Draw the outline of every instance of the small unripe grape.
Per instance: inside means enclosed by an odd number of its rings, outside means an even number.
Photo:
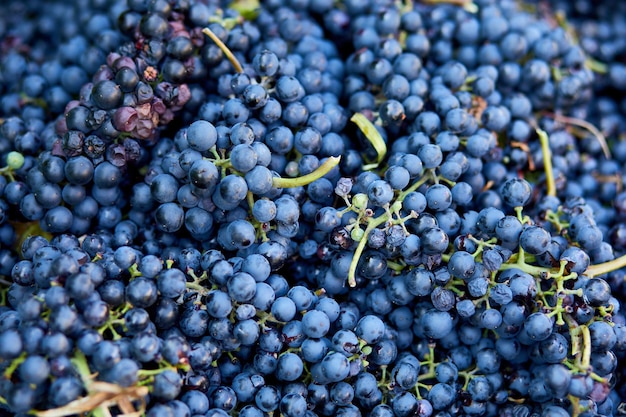
[[[363,238],[364,234],[364,230],[359,227],[355,227],[357,228],[353,228],[350,235],[351,235],[352,240],[356,241],[356,242],[360,241]]]
[[[7,154],[7,155],[6,159],[7,165],[10,169],[15,170],[19,169],[24,165],[25,161],[25,160],[24,156],[20,153],[16,151],[12,151]]]

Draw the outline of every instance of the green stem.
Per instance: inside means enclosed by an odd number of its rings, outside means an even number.
[[[165,371],[166,370],[170,370],[174,372],[177,372],[176,368],[172,367],[161,367],[161,368],[149,370],[145,369],[140,369],[137,373],[139,380],[143,380],[157,375]]]
[[[421,382],[417,382],[415,386],[416,386],[416,391],[420,392],[419,391],[419,388],[421,388],[428,392],[432,387],[432,386]],[[421,399],[421,395],[420,393],[420,397]]]
[[[422,3],[429,5],[446,4],[458,6],[463,7],[467,11],[471,13],[478,13],[478,6],[470,0],[421,0]]]
[[[246,195],[246,200],[249,207],[250,214],[252,212],[255,201],[254,200],[254,196],[252,192],[248,191]]]
[[[79,350],[75,350],[74,354],[71,360],[71,362],[74,366],[85,386],[89,385],[92,380],[92,374],[89,368],[85,355]]]
[[[559,326],[565,325],[564,319],[563,318],[563,314],[565,310],[562,305],[562,298],[558,298],[557,303],[553,310],[547,313],[546,315],[547,317],[556,316],[556,324]]]
[[[589,328],[585,325],[579,326],[583,341],[582,346],[583,350],[582,353],[581,364],[584,370],[589,370],[590,366],[591,346],[591,338]]]
[[[277,177],[273,178],[273,186],[277,188],[292,188],[306,185],[322,177],[332,170],[336,166],[340,163],[341,157],[335,157],[331,156],[321,165],[314,171],[306,175],[295,178],[283,178]]]
[[[375,228],[384,223],[392,220],[391,213],[399,212],[402,202],[407,196],[407,195],[416,190],[422,185],[428,181],[430,177],[428,175],[424,175],[421,179],[416,182],[410,187],[398,195],[392,206],[385,210],[385,213],[376,218],[371,218],[367,219],[367,226],[355,250],[350,266],[348,274],[348,283],[350,287],[356,287],[356,269],[360,258],[366,246],[368,236]],[[412,213],[409,217],[413,217]]]
[[[217,166],[223,167],[230,168],[232,167],[231,163],[230,158],[221,158],[221,159],[213,161],[214,165]]]
[[[548,210],[546,213],[546,220],[556,227],[556,231],[559,235],[565,228],[569,227],[569,223],[565,222],[562,223],[558,213],[553,212],[552,210]]]
[[[580,355],[581,353],[581,349],[584,349],[584,345],[583,347],[580,340],[581,327],[569,314],[565,314],[564,319],[568,326],[571,338],[571,354],[576,360],[576,366],[581,366],[581,360]]]
[[[572,117],[569,117],[558,114],[546,114],[555,120],[555,121],[572,125],[585,129],[590,133],[597,139],[600,144],[604,154],[607,159],[611,159],[611,154],[606,138],[602,132],[592,124],[585,120]],[[536,130],[539,134],[540,129]],[[542,131],[544,134],[546,133]]]
[[[478,368],[474,366],[470,370],[466,371],[462,371],[458,372],[459,377],[462,377],[464,380],[463,388],[462,389],[463,391],[467,391],[467,388],[471,379],[473,375],[477,372]]]
[[[123,306],[119,311],[119,315],[120,317],[126,313],[132,308],[133,308],[132,304],[131,304],[127,302]]]
[[[479,258],[479,256],[483,253],[485,246],[486,245],[480,244],[474,253],[472,253],[472,256],[476,259],[482,259],[482,257]]]
[[[583,274],[590,278],[609,273],[620,269],[626,266],[626,255],[625,255],[608,262],[589,266]]]
[[[462,290],[454,286],[450,286],[448,289],[450,290],[457,295],[457,296],[462,297],[465,295],[465,292]]]
[[[217,35],[213,32],[207,27],[201,31],[206,35],[221,49],[233,66],[236,72],[243,73],[243,68],[237,59],[232,52]]]
[[[456,185],[456,182],[448,179],[444,177],[440,176],[438,176],[438,180],[447,184],[450,188]]]
[[[113,340],[118,340],[122,338],[122,337],[115,329],[113,325],[117,323],[109,322],[108,322],[98,329],[98,331],[102,336],[108,330],[111,332]],[[121,320],[122,324],[125,321]]]
[[[520,222],[520,223],[524,224],[523,211],[523,207],[521,206],[517,206],[519,207],[515,207],[514,210],[516,213],[517,218]]]
[[[544,167],[546,175],[546,184],[547,190],[546,192],[548,196],[556,197],[556,188],[553,169],[552,162],[552,156],[551,151],[549,145],[549,138],[547,133],[541,129],[537,128],[536,131],[539,137],[541,145],[544,163]]]
[[[378,381],[378,386],[381,387],[382,387],[387,384],[387,366],[382,366],[381,369],[381,377],[379,383]]]
[[[589,69],[590,69],[594,72],[600,74],[607,74],[608,72],[608,65],[602,62],[592,58],[587,58],[586,62],[585,63]]]
[[[572,411],[573,409],[572,417],[578,417],[583,411],[581,408],[580,403],[580,399],[577,397],[573,395],[568,395],[568,399],[569,399],[572,405]]]
[[[206,295],[208,290],[208,289],[197,283],[193,282],[187,282],[186,285],[186,287],[192,290],[194,290],[203,295]]]
[[[356,112],[349,120],[356,124],[366,138],[373,147],[377,153],[377,159],[375,164],[371,164],[366,167],[370,169],[375,168],[382,162],[387,152],[387,146],[379,131],[376,128],[374,124],[361,113]]]
[[[187,272],[187,274],[193,278],[193,283],[198,284],[207,279],[208,275],[207,271],[203,271],[203,273],[199,276],[197,276],[195,272],[192,268],[188,268],[186,272]]]
[[[131,280],[137,277],[143,276],[141,275],[143,274],[139,271],[137,263],[135,263],[129,267],[130,278]]]
[[[428,365],[428,371],[425,373],[418,376],[418,381],[426,381],[436,377],[435,365],[434,344],[429,344],[429,351],[427,359],[424,361],[420,362],[420,365]]]
[[[563,76],[563,75],[561,71],[558,67],[559,66],[552,66],[551,69],[552,76],[553,78],[556,82],[560,82]]]
[[[516,268],[521,270],[529,274],[534,276],[538,276],[541,274],[550,274],[557,270],[528,264],[523,261],[524,257],[519,255],[523,255],[522,249],[520,247],[520,253],[518,256],[517,262],[511,263],[505,263],[501,265],[500,270],[503,270]],[[522,260],[520,263],[520,259]]]
[[[27,357],[27,353],[23,352],[20,356],[13,360],[10,365],[6,368],[3,374],[5,378],[10,379],[15,371],[21,363],[23,363]]]
[[[368,219],[368,224],[364,233],[355,250],[350,266],[348,274],[348,283],[350,287],[356,287],[356,271],[360,257],[365,248],[367,241],[367,237],[369,233],[380,225],[384,223],[389,220],[389,216],[386,213],[376,218],[372,218]]]
[[[0,174],[2,174],[6,176],[9,180],[9,182],[15,182],[15,178],[13,174],[13,170],[12,170],[7,167],[0,169]]]
[[[404,269],[404,265],[388,260],[387,261],[387,266],[394,271],[399,272],[403,270]]]
[[[421,179],[416,182],[410,187],[404,191],[399,194],[397,199],[395,200],[402,203],[407,196],[407,195],[415,191],[420,187],[427,182],[429,178],[427,175],[423,175]]]

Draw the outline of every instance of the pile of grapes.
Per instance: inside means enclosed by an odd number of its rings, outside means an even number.
[[[626,294],[626,1],[391,0],[3,0],[0,5],[0,416],[294,417],[611,416],[626,415]]]

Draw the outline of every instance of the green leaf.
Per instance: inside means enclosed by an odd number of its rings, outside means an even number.
[[[244,19],[249,20],[254,20],[258,16],[260,5],[260,0],[236,0],[230,4],[229,8],[237,11]]]

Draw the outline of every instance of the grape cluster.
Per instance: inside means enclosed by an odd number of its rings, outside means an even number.
[[[620,308],[626,297],[625,105],[620,94],[626,87],[623,3],[611,0],[520,4],[516,1],[264,0],[144,0],[8,1],[0,9],[0,414],[23,416],[107,415],[284,417],[599,416],[621,415],[625,410],[626,318]]]

